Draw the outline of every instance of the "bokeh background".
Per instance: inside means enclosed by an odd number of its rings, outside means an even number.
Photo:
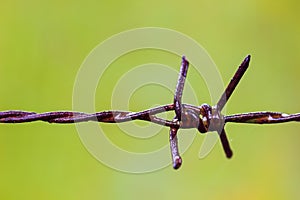
[[[106,1],[10,1],[2,0],[0,6],[0,110],[24,110],[40,112],[56,110],[71,110],[73,86],[77,73],[83,60],[94,47],[112,35],[129,29],[148,26],[153,26],[174,29],[192,37],[207,50],[217,65],[225,83],[228,82],[242,59],[248,54],[252,55],[251,65],[242,81],[228,103],[227,113],[267,110],[291,113],[300,112],[299,75],[300,32],[299,13],[300,5],[298,1],[269,1],[232,1],[228,2],[216,1]],[[182,168],[176,172],[171,166],[155,172],[144,174],[127,174],[109,168],[97,161],[83,146],[74,125],[59,125],[37,122],[26,124],[0,124],[0,199],[184,199],[300,199],[300,155],[300,124],[294,123],[275,125],[252,125],[230,124],[226,127],[235,155],[230,161],[226,159],[219,144],[210,153],[205,159],[198,159],[198,153],[204,137],[198,134],[193,144],[183,156],[184,162]],[[148,50],[134,53],[120,58],[110,70],[99,86],[97,110],[109,110],[113,84],[127,71],[137,64],[151,62],[166,63],[178,70],[180,59],[163,52]],[[136,111],[157,104],[172,102],[172,93],[155,86],[145,86],[135,92],[129,102],[130,109]],[[122,136],[122,132],[113,126],[103,125],[105,129],[112,132],[111,139],[116,143],[131,150],[147,150],[167,143],[167,129],[148,140],[136,140],[133,146],[130,137]],[[192,85],[198,85],[197,92],[199,100],[210,103],[210,99],[202,80],[189,74],[188,78]]]

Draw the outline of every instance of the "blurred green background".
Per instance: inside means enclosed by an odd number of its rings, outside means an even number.
[[[9,1],[1,0],[0,8],[0,110],[24,110],[40,112],[56,110],[71,110],[73,85],[78,71],[83,60],[96,45],[113,35],[129,29],[148,26],[154,26],[173,29],[188,35],[193,38],[207,50],[217,65],[225,83],[229,81],[236,68],[247,54],[252,54],[251,65],[242,81],[228,103],[227,113],[234,113],[264,110],[292,113],[300,111],[299,77],[300,29],[300,3],[296,1],[219,1],[106,1]],[[235,156],[230,160],[226,159],[218,143],[206,159],[198,160],[199,149],[203,141],[203,135],[198,135],[190,149],[183,156],[184,162],[182,168],[176,171],[170,166],[159,171],[146,174],[128,174],[109,169],[91,156],[82,144],[74,125],[59,125],[37,122],[26,124],[0,124],[0,199],[184,199],[299,199],[300,195],[300,145],[299,124],[293,123],[274,125],[252,125],[230,124],[226,127]],[[140,110],[156,103],[168,103],[172,101],[172,94],[154,87],[144,87],[135,93],[130,101],[130,110]],[[102,110],[109,109],[112,85],[118,78],[130,68],[132,60],[130,56],[121,62],[128,68],[113,67],[110,72],[117,75],[111,81],[107,79],[102,88],[97,109]],[[160,52],[142,51],[132,56],[141,63],[154,62],[166,62],[178,70],[180,61]],[[204,102],[209,101],[208,93],[201,97],[202,86],[199,79],[199,99]],[[198,85],[197,80],[190,73],[188,77],[193,85]],[[167,141],[167,128],[158,137]],[[154,138],[147,145],[154,146],[161,141]],[[114,132],[119,131],[113,126],[106,126]],[[143,98],[143,91],[153,95]],[[125,141],[124,146],[130,146],[129,141]]]

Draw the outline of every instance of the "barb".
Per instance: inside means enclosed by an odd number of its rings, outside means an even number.
[[[204,133],[212,131],[217,131],[220,137],[220,140],[227,158],[231,158],[233,154],[224,128],[226,123],[243,123],[268,124],[290,122],[300,122],[300,113],[292,114],[288,114],[277,112],[252,112],[222,116],[221,111],[249,66],[250,59],[250,55],[248,55],[241,64],[222,95],[216,106],[211,107],[210,105],[204,104],[197,106],[181,103],[182,96],[189,63],[183,55],[182,59],[182,63],[175,92],[173,104],[168,104],[138,112],[120,111],[106,111],[88,114],[90,113],[64,111],[40,113],[12,110],[14,111],[4,111],[0,112],[0,123],[21,123],[37,121],[42,121],[52,123],[61,123],[59,124],[75,123],[91,121],[109,123],[121,123],[136,120],[141,120],[146,121],[171,128],[169,136],[172,159],[174,169],[178,169],[182,163],[182,159],[179,153],[178,147],[177,134],[179,129],[197,128],[199,132]],[[155,115],[163,112],[175,111],[175,118],[171,121],[158,117]]]
[[[217,104],[217,108],[221,111],[232,94],[234,90],[238,84],[242,77],[246,71],[249,65],[250,60],[251,56],[249,55],[248,55],[241,64],[231,80],[221,97]]]
[[[249,65],[251,55],[248,55],[241,64],[228,85],[215,107],[215,111],[216,113],[220,113],[224,107],[226,103],[232,94],[234,90],[238,84],[242,77],[246,71]],[[233,154],[227,137],[224,128],[223,126],[221,130],[219,128],[217,131],[220,137],[221,143],[227,158],[231,158]],[[222,125],[224,126],[226,124]]]
[[[173,120],[174,123],[180,124],[182,119],[182,111],[183,107],[181,103],[184,86],[187,73],[189,64],[184,55],[182,58],[182,62],[181,66],[178,80],[174,96],[174,106],[176,116]],[[180,155],[179,152],[177,134],[178,130],[180,126],[176,127],[170,127],[170,144],[173,166],[174,169],[178,169],[181,165],[182,164],[182,160]]]

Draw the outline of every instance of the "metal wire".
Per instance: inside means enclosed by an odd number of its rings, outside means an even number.
[[[204,104],[197,106],[181,103],[184,86],[189,64],[184,55],[182,58],[182,62],[178,80],[174,96],[174,103],[165,105],[145,110],[139,112],[119,111],[106,111],[88,114],[90,113],[66,111],[49,112],[41,113],[14,110],[10,111],[4,111],[0,112],[0,123],[21,123],[39,121],[64,124],[71,123],[75,123],[91,121],[109,123],[120,123],[135,120],[140,120],[147,121],[170,128],[170,144],[172,160],[174,169],[178,169],[182,163],[182,159],[179,153],[178,147],[177,134],[179,129],[195,128],[199,130],[199,132],[204,133],[211,131],[217,131],[219,135],[225,153],[228,158],[231,158],[233,154],[224,128],[226,123],[243,123],[266,124],[281,123],[294,121],[296,122],[300,122],[300,113],[292,114],[288,114],[277,112],[251,112],[224,116],[220,113],[223,108],[249,66],[250,58],[250,54],[244,60],[234,75],[221,97],[216,106],[211,107],[210,105]],[[158,117],[155,115],[163,112],[175,111],[175,118],[171,121]]]

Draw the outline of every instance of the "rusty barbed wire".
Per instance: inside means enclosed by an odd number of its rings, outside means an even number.
[[[233,154],[224,128],[226,123],[243,123],[266,124],[281,123],[294,121],[299,122],[300,120],[300,113],[292,114],[287,114],[279,112],[271,112],[267,111],[261,112],[252,112],[223,116],[221,112],[236,87],[249,66],[250,59],[250,55],[248,55],[239,67],[215,107],[207,104],[202,104],[201,106],[197,106],[181,103],[182,96],[189,63],[184,56],[183,56],[177,85],[175,91],[173,103],[137,112],[121,111],[106,111],[94,113],[88,113],[68,111],[63,111],[39,113],[14,110],[10,111],[4,111],[0,112],[0,123],[21,123],[37,121],[42,121],[52,123],[58,123],[63,124],[85,122],[91,121],[109,123],[117,123],[128,122],[134,120],[140,120],[147,121],[170,128],[170,132],[169,134],[171,154],[174,169],[178,169],[182,163],[182,159],[179,153],[177,137],[177,133],[179,129],[197,128],[200,133],[206,133],[211,131],[215,131],[219,134],[220,140],[227,158],[231,158]],[[175,111],[175,118],[171,121],[158,117],[155,115],[163,112]]]

